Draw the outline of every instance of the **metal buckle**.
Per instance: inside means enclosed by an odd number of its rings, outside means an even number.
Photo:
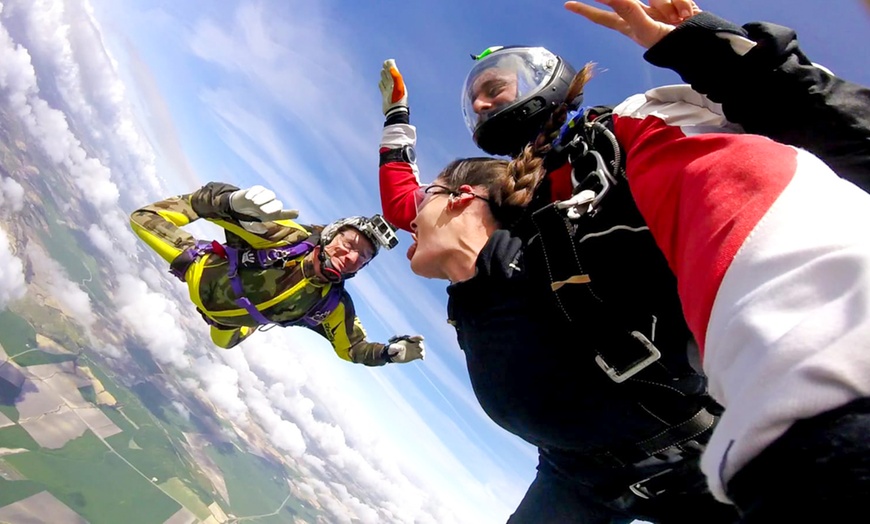
[[[615,368],[611,366],[599,355],[595,356],[595,361],[598,365],[608,376],[612,380],[617,383],[622,383],[655,362],[661,357],[661,353],[651,341],[644,335],[638,331],[630,331],[631,336],[638,340],[644,347],[648,351],[649,355],[626,370],[621,372]]]
[[[660,495],[667,490],[663,489],[653,492],[650,488],[646,486],[647,483],[663,475],[670,473],[673,469],[667,469],[667,470],[657,473],[640,481],[630,485],[629,490],[635,495],[645,500],[649,500]]]
[[[321,311],[311,314],[307,315],[309,319],[318,324],[320,324],[324,322],[331,312],[332,311]]]

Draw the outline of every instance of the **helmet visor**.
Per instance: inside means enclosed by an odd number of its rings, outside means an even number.
[[[467,128],[473,135],[480,124],[504,109],[511,107],[532,97],[551,81],[558,65],[558,58],[547,50],[539,47],[515,47],[500,49],[480,59],[467,76],[462,91],[462,109]]]

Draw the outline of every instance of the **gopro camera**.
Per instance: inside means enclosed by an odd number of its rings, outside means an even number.
[[[379,213],[369,219],[369,224],[372,232],[380,245],[387,249],[391,249],[397,246],[399,242],[395,228],[386,221]]]

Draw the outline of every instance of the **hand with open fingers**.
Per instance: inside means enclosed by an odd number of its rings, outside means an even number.
[[[381,92],[383,100],[382,108],[384,115],[388,118],[398,112],[407,112],[409,111],[407,90],[401,74],[398,69],[394,59],[389,59],[384,62],[379,83],[379,88]]]
[[[240,220],[254,222],[272,221],[286,219],[293,219],[298,217],[298,211],[284,209],[281,201],[277,199],[274,192],[256,184],[252,188],[238,190],[232,193],[229,201],[231,210],[235,213]]]
[[[399,363],[406,363],[415,360],[425,358],[425,347],[423,343],[424,338],[420,335],[409,336],[408,335],[391,337],[385,350],[385,357],[388,362]]]
[[[654,14],[653,18],[660,22],[669,22],[672,24],[677,25],[689,18],[701,12],[700,7],[692,0],[650,0],[649,4]]]
[[[700,8],[691,0],[650,0],[649,6],[638,0],[595,0],[613,9],[610,11],[598,8],[582,2],[570,1],[565,3],[566,9],[582,16],[595,23],[619,32],[627,36],[645,48],[649,48],[656,44],[684,20],[701,12]]]

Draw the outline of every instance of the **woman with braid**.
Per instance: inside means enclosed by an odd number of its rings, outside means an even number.
[[[836,177],[813,156],[756,136],[737,135],[717,105],[685,87],[662,88],[627,100],[616,109],[580,107],[582,87],[592,74],[588,66],[578,76],[561,58],[541,48],[501,48],[480,54],[463,90],[465,115],[477,144],[489,153],[517,156],[516,160],[472,159],[451,163],[431,185],[419,187],[413,153],[414,129],[408,124],[407,93],[393,62],[385,63],[381,84],[387,120],[381,150],[381,192],[386,218],[416,235],[408,256],[417,275],[449,280],[449,310],[478,400],[494,422],[539,448],[538,475],[509,522],[577,523],[656,522],[731,522],[739,519],[735,507],[716,503],[707,489],[697,460],[706,447],[705,472],[717,498],[736,503],[746,522],[770,522],[799,517],[825,519],[852,511],[867,489],[868,457],[863,440],[867,427],[867,358],[840,333],[867,340],[866,318],[845,313],[867,306],[867,248],[851,225],[867,219],[867,196]],[[863,91],[810,65],[798,48],[766,25],[755,28],[754,52],[745,30],[703,13],[669,36],[704,46],[755,76],[767,75],[792,88],[786,94],[804,114],[801,126],[761,121],[765,115],[739,113],[745,92],[715,92],[717,83],[704,84],[756,131],[810,138],[807,144],[857,182],[866,176],[867,121],[844,109],[842,93]],[[719,424],[721,409],[707,392],[706,378],[692,366],[701,348],[715,398],[731,408]],[[829,141],[809,130],[821,114],[835,115]],[[671,58],[686,77],[711,66]],[[829,87],[819,102],[819,91],[800,94],[815,80]],[[792,202],[804,201],[807,212],[796,217]],[[820,196],[823,210],[808,198],[809,186]],[[840,331],[828,333],[832,315]],[[845,221],[846,209],[860,219]],[[838,449],[827,438],[847,443]],[[771,101],[776,92],[759,92]]]

